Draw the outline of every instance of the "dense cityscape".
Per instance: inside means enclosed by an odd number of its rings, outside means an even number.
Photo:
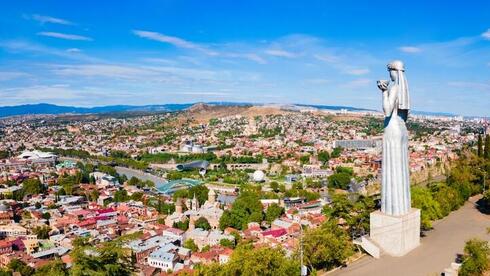
[[[3,1],[0,10],[0,276],[434,276],[490,276],[490,1],[352,1],[245,1],[153,0],[131,1],[85,1]]]
[[[1,211],[1,265],[24,275],[56,271],[62,274],[89,275],[114,271],[118,276],[137,272],[143,275],[169,274],[224,275],[255,271],[273,275],[291,275],[299,270],[300,251],[310,272],[332,270],[366,254],[359,246],[359,238],[369,232],[369,213],[379,205],[382,116],[375,112],[357,112],[262,106],[222,106],[196,104],[182,112],[146,114],[29,116],[10,117],[1,120]],[[488,122],[484,119],[419,116],[410,121],[410,168],[412,185],[412,204],[422,209],[422,230],[430,232],[432,221],[442,218],[460,206],[465,199],[481,190],[480,174],[474,172],[477,155],[488,156]],[[458,187],[464,179],[469,187]]]

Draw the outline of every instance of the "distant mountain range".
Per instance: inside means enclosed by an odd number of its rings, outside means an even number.
[[[176,104],[148,105],[139,106],[125,105],[116,105],[92,107],[61,106],[52,104],[42,103],[38,104],[31,104],[12,106],[6,106],[0,107],[0,118],[19,115],[54,114],[95,114],[121,112],[163,112],[167,111],[171,112],[184,110],[194,105],[196,103]],[[210,102],[206,103],[212,105],[231,106],[264,105],[274,105],[279,107],[296,108],[307,108],[307,107],[319,109],[338,110],[344,109],[350,111],[374,111],[376,110],[344,106],[311,105],[301,104],[292,104],[288,105],[274,104],[257,104],[247,103],[225,102]],[[455,116],[454,114],[446,113],[438,113],[428,112],[414,111],[411,113],[422,115],[445,116]]]
[[[88,108],[84,107],[62,106],[44,103],[32,104],[12,106],[6,106],[0,107],[0,117],[4,117],[20,115],[47,114],[92,114],[118,112],[144,112],[173,111],[177,111],[185,109],[193,105],[194,104],[175,104],[153,105],[138,106],[124,105],[117,105],[93,107]]]

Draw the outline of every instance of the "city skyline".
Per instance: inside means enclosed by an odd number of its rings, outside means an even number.
[[[137,105],[215,101],[339,105],[378,109],[381,96],[376,87],[376,80],[386,78],[385,64],[392,59],[402,59],[406,65],[414,109],[468,115],[489,116],[490,92],[490,24],[486,18],[490,5],[482,1],[470,7],[456,4],[424,3],[424,9],[419,9],[417,3],[406,5],[388,2],[369,4],[356,3],[337,5],[314,2],[307,7],[290,2],[231,4],[224,2],[206,3],[194,2],[185,4],[172,1],[118,4],[112,1],[97,4],[96,8],[90,3],[71,4],[49,1],[41,3],[5,4],[0,22],[0,95],[3,99],[2,106],[46,102],[59,105],[92,106],[123,104]],[[397,13],[397,19],[392,22],[386,20],[390,13]]]

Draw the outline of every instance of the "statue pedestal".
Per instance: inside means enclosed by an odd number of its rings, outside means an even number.
[[[370,239],[376,243],[380,247],[382,251],[392,256],[403,256],[415,248],[420,244],[420,210],[418,209],[412,208],[409,213],[401,216],[393,216],[385,214],[380,211],[375,211],[370,214]]]

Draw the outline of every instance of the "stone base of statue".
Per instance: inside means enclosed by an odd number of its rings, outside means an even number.
[[[384,253],[393,256],[403,256],[415,248],[420,244],[420,210],[418,209],[412,208],[409,213],[399,216],[393,216],[385,214],[380,211],[375,211],[370,214],[370,239],[377,244]]]

